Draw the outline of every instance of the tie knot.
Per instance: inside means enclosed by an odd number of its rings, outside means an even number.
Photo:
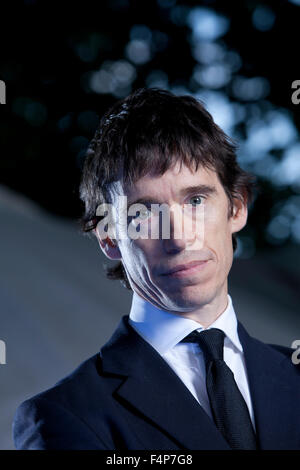
[[[194,331],[184,338],[182,342],[197,342],[203,351],[206,360],[210,361],[213,360],[223,360],[223,350],[225,334],[222,330],[216,328],[213,328],[199,332]]]

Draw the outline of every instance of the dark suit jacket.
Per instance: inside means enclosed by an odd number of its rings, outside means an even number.
[[[178,450],[228,450],[229,446],[214,424],[183,383],[169,366],[151,346],[140,337],[128,323],[128,316],[124,316],[112,337],[97,354],[85,361],[74,371],[51,388],[23,402],[18,408],[14,418],[13,429],[14,442],[17,449],[124,449],[137,450],[141,449]],[[265,344],[251,337],[239,322],[238,331],[244,352],[254,410],[258,440],[261,449],[300,449],[300,369],[291,362],[292,349]]]

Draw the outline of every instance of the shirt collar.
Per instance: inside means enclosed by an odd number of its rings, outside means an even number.
[[[129,316],[129,322],[134,329],[153,347],[162,355],[172,348],[186,336],[194,330],[202,331],[204,329],[202,325],[197,322],[158,308],[138,295],[135,291],[133,295],[131,308]],[[224,312],[207,328],[218,328],[223,331],[230,342],[241,352],[243,351],[237,332],[237,320],[230,295],[227,294],[228,303]]]

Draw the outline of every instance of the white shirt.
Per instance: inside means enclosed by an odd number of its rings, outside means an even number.
[[[206,389],[206,374],[204,358],[199,345],[195,343],[179,343],[182,339],[194,330],[201,332],[204,328],[197,322],[158,308],[147,301],[134,292],[129,317],[129,322],[139,335],[153,347],[169,365],[183,382],[208,415],[213,419]],[[255,425],[243,350],[237,331],[237,320],[230,295],[227,295],[228,303],[224,312],[208,328],[217,328],[225,332],[224,347],[224,360],[233,373],[238,387],[246,402],[253,425]]]

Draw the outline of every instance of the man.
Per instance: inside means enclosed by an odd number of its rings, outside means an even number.
[[[86,158],[80,190],[81,198],[85,202],[84,229],[93,231],[106,257],[119,262],[106,273],[112,279],[120,279],[133,293],[130,315],[124,316],[111,339],[96,354],[51,388],[22,403],[17,410],[13,427],[16,449],[159,449],[164,450],[203,449],[300,449],[299,369],[291,362],[291,349],[267,345],[251,337],[237,320],[227,281],[236,245],[235,234],[245,226],[247,219],[247,206],[252,199],[253,178],[237,165],[234,144],[214,122],[210,115],[198,101],[188,96],[177,97],[167,91],[143,88],[115,105],[103,118],[92,142]]]

